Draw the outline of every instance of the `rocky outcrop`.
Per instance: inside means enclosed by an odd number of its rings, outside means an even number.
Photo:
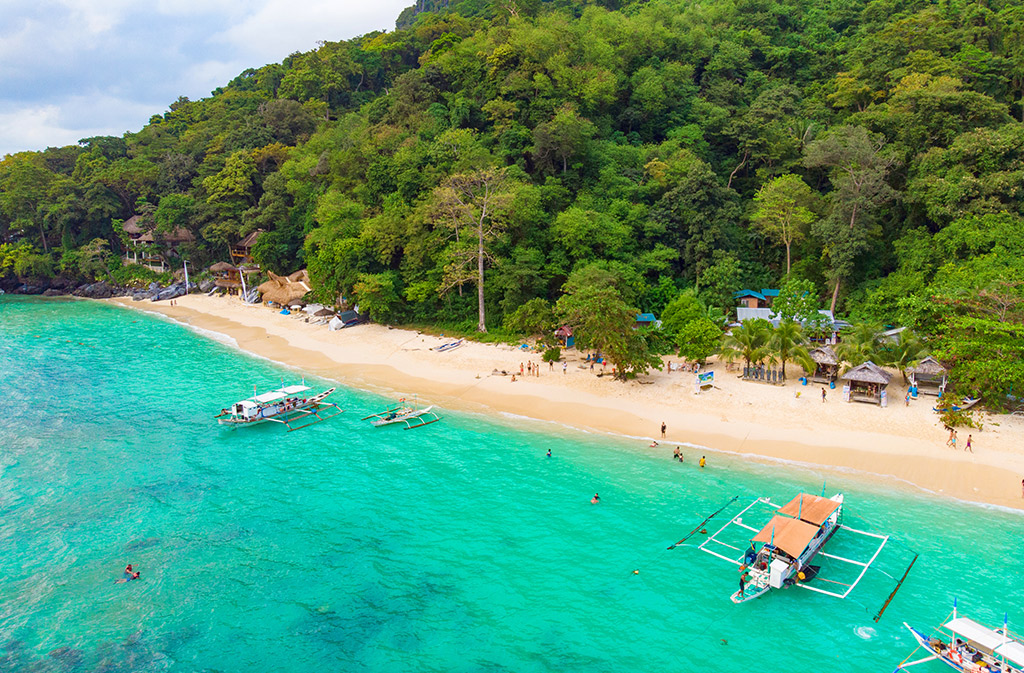
[[[105,281],[100,281],[95,283],[83,285],[77,288],[72,294],[82,297],[97,299],[105,299],[110,297],[123,295],[125,292],[123,288],[118,288]]]

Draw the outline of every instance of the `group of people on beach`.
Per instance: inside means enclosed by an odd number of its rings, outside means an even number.
[[[947,440],[946,445],[956,449],[958,440],[958,432],[953,428],[948,428],[950,433],[949,437]],[[969,433],[964,450],[973,453],[972,442],[972,435]]]

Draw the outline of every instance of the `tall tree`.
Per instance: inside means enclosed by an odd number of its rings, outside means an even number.
[[[768,237],[783,244],[786,249],[786,274],[791,272],[791,245],[804,237],[815,216],[811,208],[814,196],[812,191],[798,175],[786,174],[772,180],[760,188],[754,198],[757,209],[754,213],[751,220],[755,227]]]
[[[863,127],[839,126],[824,137],[811,143],[806,149],[804,163],[808,168],[826,168],[834,190],[832,194],[832,216],[821,221],[817,233],[826,243],[826,253],[830,261],[832,279],[834,286],[830,308],[834,313],[842,280],[851,275],[857,256],[866,248],[868,241],[867,225],[875,209],[895,196],[895,192],[886,181],[888,171],[896,162],[896,158],[885,150],[885,139],[870,134]]]
[[[494,260],[489,246],[504,232],[507,225],[507,211],[514,195],[505,170],[490,168],[450,176],[434,191],[432,205],[436,224],[454,237],[454,243],[448,250],[448,260],[444,270],[444,279],[440,288],[443,293],[469,280],[477,284],[478,306],[478,332],[487,333],[484,291],[484,273],[487,262]]]

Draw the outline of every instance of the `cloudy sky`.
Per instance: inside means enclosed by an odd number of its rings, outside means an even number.
[[[163,113],[179,96],[200,99],[247,68],[278,62],[292,52],[312,50],[319,40],[337,41],[380,29],[393,30],[396,17],[411,0],[0,0],[0,155],[76,143],[79,139],[96,135],[116,135],[139,130],[153,114]]]

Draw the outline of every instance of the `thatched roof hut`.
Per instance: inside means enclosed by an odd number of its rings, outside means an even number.
[[[144,232],[143,231],[139,224],[141,220],[140,215],[135,215],[123,222],[122,230],[132,238],[135,238]]]
[[[892,375],[877,365],[869,361],[851,369],[842,375],[842,379],[859,383],[870,383],[885,386],[891,381]]]
[[[209,271],[213,273],[223,273],[233,271],[238,271],[237,267],[227,262],[222,261],[214,264],[209,267]]]
[[[833,349],[828,345],[816,347],[809,352],[810,357],[816,364],[815,370],[810,377],[812,381],[829,384],[835,381],[838,375],[840,361]]]
[[[911,386],[921,393],[926,394],[938,395],[945,391],[947,383],[948,370],[937,360],[932,356],[927,356],[919,362],[916,366],[908,368],[907,372]]]
[[[299,300],[311,291],[308,272],[304,269],[287,276],[279,276],[269,271],[270,280],[257,287],[264,301],[271,301],[281,305],[291,305]]]
[[[884,390],[892,378],[891,374],[872,362],[868,361],[851,369],[843,375],[842,379],[849,382],[850,401],[861,401],[882,404]]]

